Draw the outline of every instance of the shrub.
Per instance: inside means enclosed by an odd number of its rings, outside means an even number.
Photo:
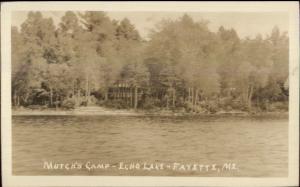
[[[210,113],[216,113],[218,110],[218,103],[215,101],[209,101],[207,105],[207,111]]]
[[[157,109],[160,104],[160,100],[156,98],[148,98],[144,100],[145,101],[140,104],[143,109],[149,110],[153,109]]]
[[[271,111],[288,111],[288,102],[275,102],[271,104],[270,103],[268,110]]]
[[[62,108],[67,109],[67,110],[74,109],[75,108],[75,104],[76,104],[74,100],[72,99],[67,99],[63,101],[62,104]]]
[[[47,106],[45,105],[29,105],[26,107],[32,110],[43,110],[47,108]]]
[[[245,103],[240,100],[242,99],[234,99],[236,100],[232,100],[230,105],[228,105],[232,107],[232,109],[236,110],[247,111],[248,109],[248,108]]]
[[[108,101],[104,101],[104,102],[100,104],[102,105],[109,108],[122,109],[130,108],[130,105],[124,100],[106,100]]]

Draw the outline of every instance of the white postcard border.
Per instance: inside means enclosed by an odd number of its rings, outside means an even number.
[[[1,108],[2,112],[1,116],[2,158],[2,181],[4,186],[66,186],[142,186],[225,186],[239,186],[243,185],[252,186],[268,186],[272,185],[281,186],[288,186],[297,185],[299,174],[299,80],[299,6],[298,2],[12,2],[10,3],[3,3],[1,9],[1,52],[2,56],[1,73]],[[21,11],[23,10],[55,11],[76,10],[93,10],[116,11],[181,11],[228,12],[264,12],[285,11],[289,12],[289,31],[290,43],[289,82],[290,86],[289,115],[289,174],[287,178],[254,178],[232,177],[119,177],[97,176],[12,176],[12,157],[11,116],[11,64],[10,59],[11,55],[11,11]]]

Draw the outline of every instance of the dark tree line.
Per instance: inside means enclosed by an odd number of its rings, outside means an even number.
[[[25,106],[63,107],[70,108],[83,105],[101,105],[122,108],[139,108],[148,109],[155,108],[182,109],[199,112],[206,111],[214,112],[219,109],[230,110],[236,109],[241,110],[267,110],[275,103],[280,103],[279,108],[287,108],[288,92],[288,82],[289,40],[287,34],[280,32],[276,26],[269,35],[264,37],[258,34],[254,39],[249,38],[241,39],[234,29],[226,29],[221,26],[216,33],[209,30],[207,21],[195,22],[189,15],[184,15],[178,20],[162,20],[157,28],[151,32],[149,41],[143,40],[134,26],[127,18],[120,21],[112,20],[103,12],[91,12],[77,13],[69,11],[61,19],[60,24],[56,27],[51,18],[44,18],[40,12],[29,12],[19,31],[16,27],[12,27],[12,102],[14,107]]]

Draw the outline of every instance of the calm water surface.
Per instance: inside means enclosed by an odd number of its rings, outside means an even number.
[[[14,116],[12,130],[13,156],[13,174],[18,175],[134,175],[191,176],[230,176],[253,177],[286,177],[288,170],[288,119],[249,118],[245,117],[133,117],[108,116]],[[88,171],[83,169],[65,170],[49,170],[43,168],[45,162],[60,163],[85,163],[89,161],[93,163],[108,163],[117,166],[120,162],[129,163],[158,163],[171,164],[175,162],[185,164],[216,164],[221,167],[225,163],[233,163],[237,165],[237,170],[217,172],[213,171],[206,172],[192,171],[155,170],[149,171],[140,170],[98,169]]]

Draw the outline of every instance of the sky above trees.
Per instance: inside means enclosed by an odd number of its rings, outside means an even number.
[[[272,30],[275,25],[282,31],[288,31],[288,14],[284,12],[245,12],[241,13],[237,12],[225,12],[221,13],[211,12],[188,12],[188,15],[192,17],[194,21],[199,21],[203,19],[209,20],[208,28],[212,31],[217,31],[220,26],[223,26],[228,29],[232,28],[235,29],[241,38],[249,37],[254,38],[259,32],[263,36],[269,34]],[[152,28],[153,30],[158,22],[163,19],[167,19],[176,20],[180,18],[185,12],[155,12],[107,12],[107,14],[111,19],[120,20],[127,17],[139,32],[142,38],[149,39],[149,34]],[[28,11],[20,11],[12,13],[12,25],[19,27],[25,20],[27,16]],[[61,17],[65,14],[65,12],[59,11],[44,11],[42,13],[44,17],[51,17],[56,25],[60,22]]]

